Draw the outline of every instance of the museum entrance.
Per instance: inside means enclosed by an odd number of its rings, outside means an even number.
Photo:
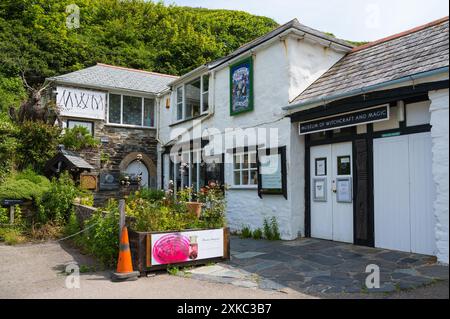
[[[345,142],[343,143],[329,144],[311,147],[310,152],[310,180],[311,190],[310,194],[311,210],[311,237],[331,240],[343,242],[353,243],[353,203],[352,180],[352,142]]]

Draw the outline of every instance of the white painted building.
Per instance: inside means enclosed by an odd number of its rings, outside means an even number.
[[[289,240],[299,237],[312,237],[437,256],[439,261],[448,263],[448,208],[449,198],[448,175],[448,112],[449,94],[448,70],[449,60],[448,17],[400,34],[356,48],[349,44],[307,27],[294,20],[247,44],[225,57],[202,66],[178,78],[120,68],[112,75],[112,66],[97,66],[55,78],[60,99],[64,96],[64,87],[78,93],[84,90],[96,91],[89,102],[100,103],[104,110],[92,113],[88,120],[98,127],[97,136],[110,136],[111,146],[118,147],[125,156],[129,152],[128,133],[139,151],[148,155],[150,184],[167,189],[171,180],[177,190],[190,185],[198,190],[210,181],[218,181],[227,185],[227,220],[231,230],[238,231],[244,227],[261,228],[265,219],[277,218],[282,239]],[[79,110],[70,107],[65,112],[67,120],[83,121],[87,114],[78,114]],[[145,99],[155,100],[150,124],[146,124]],[[127,95],[140,97],[140,108],[124,102]],[[127,156],[116,164],[115,170],[125,170],[130,164]],[[264,162],[267,158],[276,163],[269,172]],[[170,154],[174,150],[181,156],[173,161]],[[152,138],[145,143],[140,142],[143,135]],[[212,146],[216,146],[213,154],[208,154]],[[96,83],[84,83],[90,78]]]
[[[160,143],[158,170],[160,187],[167,188],[171,180],[177,188],[192,186],[198,189],[212,179],[219,179],[230,187],[226,192],[228,202],[227,219],[232,230],[239,230],[246,225],[253,229],[262,227],[265,218],[277,217],[283,239],[290,240],[303,235],[370,246],[435,255],[444,263],[448,263],[448,18],[427,25],[356,49],[344,42],[302,25],[294,20],[242,47],[228,56],[200,67],[169,84],[171,91],[161,97],[160,105],[158,139]],[[275,146],[269,139],[249,138],[244,149],[236,149],[236,144],[225,145],[226,130],[235,129],[278,129],[276,148],[284,162],[274,174],[261,174],[262,163],[247,164],[247,158],[264,158],[266,150]],[[219,140],[223,142],[216,160],[225,159],[225,165],[194,162],[200,151]],[[184,155],[173,164],[169,154],[173,145],[183,145],[190,145],[183,149]],[[203,142],[196,145],[196,137],[206,129],[210,130]],[[180,169],[180,163],[187,163],[186,169]],[[269,182],[275,189],[266,189]]]

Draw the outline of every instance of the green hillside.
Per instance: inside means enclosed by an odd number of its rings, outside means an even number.
[[[172,6],[166,6],[161,3],[138,0],[131,1],[117,0],[2,0],[0,4],[0,85],[0,105],[4,106],[5,101],[10,102],[11,98],[5,98],[6,91],[17,90],[17,77],[23,70],[29,83],[41,83],[45,77],[72,71],[100,62],[172,74],[182,74],[204,63],[227,54],[241,45],[267,32],[277,26],[277,22],[265,17],[258,17],[244,12],[221,10],[211,10]],[[80,7],[80,28],[68,29],[66,25],[66,6],[73,3]]]

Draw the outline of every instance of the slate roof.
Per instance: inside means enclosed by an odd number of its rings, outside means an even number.
[[[403,33],[355,48],[331,68],[297,97],[291,104],[305,103],[313,99],[324,98],[329,95],[344,93],[412,75],[449,66],[449,22],[447,17]]]
[[[66,158],[69,163],[74,167],[82,169],[93,169],[95,168],[88,163],[82,158],[78,155],[74,153],[65,150],[60,153],[62,154],[64,158]]]
[[[59,76],[52,77],[48,79],[57,83],[91,88],[110,89],[120,89],[124,90],[151,93],[155,94],[168,89],[168,84],[178,77],[164,74],[120,67],[98,63],[97,65]]]

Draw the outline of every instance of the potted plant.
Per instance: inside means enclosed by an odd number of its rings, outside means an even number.
[[[180,202],[184,202],[186,205],[189,213],[194,214],[199,218],[200,218],[203,204],[200,202],[196,201],[192,201],[194,193],[194,191],[192,187],[185,187],[177,193],[177,198]]]

